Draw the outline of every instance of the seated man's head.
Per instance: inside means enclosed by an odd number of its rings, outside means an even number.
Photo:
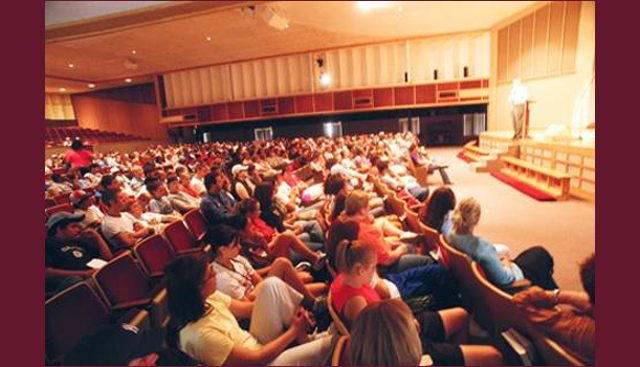
[[[172,175],[167,178],[167,186],[169,193],[174,194],[178,194],[180,191],[180,182],[178,176],[174,175]]]
[[[147,191],[151,194],[153,198],[159,200],[163,198],[163,197],[167,195],[167,190],[164,184],[160,181],[156,181],[150,183],[146,185]]]
[[[104,190],[116,190],[121,188],[123,184],[112,175],[105,175],[101,178],[100,185]]]
[[[364,192],[360,190],[354,190],[347,196],[345,204],[345,212],[347,216],[367,215],[369,212],[369,199],[368,195]]]
[[[102,200],[107,207],[108,207],[110,211],[118,213],[125,210],[129,203],[130,199],[128,195],[121,190],[117,189],[113,190],[113,189],[104,192],[102,196]]]
[[[80,223],[84,218],[85,216],[81,214],[74,214],[67,212],[60,212],[54,214],[48,219],[47,223],[48,235],[54,237],[61,239],[72,239],[77,237],[82,230]]]

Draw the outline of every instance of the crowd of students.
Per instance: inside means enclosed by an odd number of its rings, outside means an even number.
[[[506,246],[495,246],[474,232],[480,218],[480,204],[471,197],[457,203],[453,188],[444,185],[432,191],[419,183],[406,167],[410,164],[440,171],[444,183],[450,183],[445,166],[432,161],[414,134],[378,134],[372,135],[234,143],[215,143],[153,147],[128,153],[91,154],[76,143],[65,156],[45,160],[45,199],[68,196],[74,211],[52,214],[46,222],[45,259],[46,291],[50,295],[90,276],[118,253],[129,250],[139,241],[161,231],[166,224],[181,220],[188,211],[198,208],[208,223],[206,242],[211,245],[211,253],[179,257],[165,269],[170,317],[166,343],[198,363],[209,365],[237,364],[322,365],[335,346],[335,329],[326,330],[319,321],[328,307],[334,308],[351,334],[348,345],[350,363],[357,365],[416,365],[426,353],[438,365],[499,365],[504,358],[496,346],[468,344],[469,313],[460,306],[459,287],[451,272],[427,248],[423,237],[406,229],[398,216],[388,214],[372,182],[376,180],[420,203],[419,220],[444,235],[450,243],[479,264],[490,282],[508,291],[513,283],[526,278],[535,286],[515,296],[518,306],[552,336],[587,361],[595,360],[595,255],[583,267],[583,283],[588,293],[560,291],[553,278],[553,257],[542,247],[532,248],[512,259]],[[421,297],[437,300],[417,310],[405,304]],[[557,325],[578,325],[579,331],[572,333]],[[571,309],[557,308],[561,302],[573,305]],[[327,292],[331,292],[332,304],[326,305]]]

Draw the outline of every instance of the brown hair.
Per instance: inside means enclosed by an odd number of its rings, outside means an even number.
[[[349,272],[357,263],[364,264],[368,260],[372,260],[375,255],[375,250],[370,246],[359,241],[343,240],[338,245],[336,253],[336,264],[338,272]]]
[[[412,313],[408,306],[398,299],[391,299],[372,303],[363,309],[354,323],[351,333],[350,352],[350,358],[353,365],[384,366],[418,366],[422,355],[421,341]]]

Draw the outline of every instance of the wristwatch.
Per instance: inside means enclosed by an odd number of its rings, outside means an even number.
[[[558,304],[559,299],[560,289],[556,289],[552,291],[553,293],[554,298],[555,302],[555,304]]]

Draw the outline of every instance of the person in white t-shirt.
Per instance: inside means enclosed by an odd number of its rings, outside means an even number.
[[[204,177],[209,171],[209,167],[205,164],[201,164],[197,169],[196,172],[191,179],[189,186],[189,188],[199,195],[201,197],[205,195],[207,191],[203,181]]]
[[[284,257],[275,258],[273,263],[264,270],[261,269],[261,274],[257,272],[246,258],[240,255],[241,244],[237,232],[231,227],[224,225],[219,225],[209,229],[207,240],[212,246],[215,259],[212,265],[217,274],[218,290],[230,296],[235,299],[251,301],[255,300],[257,286],[267,277],[275,277],[279,278],[304,296],[302,303],[306,308],[311,309],[316,301],[316,297],[326,291],[326,284],[319,283],[304,284],[302,280],[303,274],[297,272],[290,260]]]
[[[155,233],[153,229],[146,226],[124,210],[129,204],[130,200],[126,193],[120,190],[107,190],[102,197],[104,204],[108,206],[109,210],[102,221],[101,228],[103,234],[115,252],[120,249],[131,247],[139,240]]]

